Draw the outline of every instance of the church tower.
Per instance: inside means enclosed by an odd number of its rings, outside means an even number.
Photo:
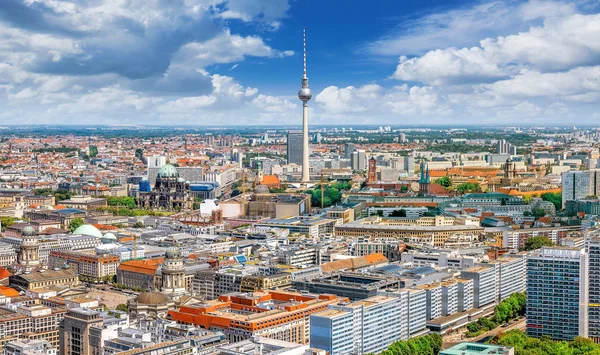
[[[420,167],[419,191],[419,196],[424,196],[429,195],[430,191],[430,179],[429,170],[426,166],[424,162],[421,162]]]
[[[40,265],[39,248],[39,242],[35,230],[32,226],[28,225],[23,228],[22,235],[22,242],[19,253],[18,258],[19,264],[25,267],[35,267]]]
[[[505,163],[504,168],[504,177],[502,180],[502,185],[507,186],[511,185],[511,181],[515,178],[516,178],[516,170],[515,163],[509,158],[508,158]]]
[[[369,183],[373,183],[377,182],[377,171],[376,173],[377,166],[376,161],[374,157],[369,158],[368,169],[368,173],[367,182]]]
[[[180,248],[174,245],[166,252],[164,262],[161,269],[162,275],[162,285],[161,292],[167,295],[175,298],[185,294],[186,288],[184,275],[185,273],[183,259]]]

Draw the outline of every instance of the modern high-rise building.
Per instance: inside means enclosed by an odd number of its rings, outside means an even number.
[[[404,143],[407,142],[406,134],[404,133],[400,133],[398,138],[398,142],[400,143]]]
[[[513,293],[525,291],[526,275],[525,276],[526,264],[524,257],[502,257],[490,263],[496,270],[497,296],[497,303],[507,298]]]
[[[594,236],[586,241],[589,260],[589,280],[588,287],[589,297],[588,320],[588,336],[593,339],[596,343],[600,342],[600,236]]]
[[[527,300],[526,305],[527,335],[537,337],[548,336],[555,340],[571,340],[578,336],[588,337],[588,255],[584,248],[558,247],[544,247],[527,255]]]
[[[409,309],[406,315],[408,319],[409,331],[410,337],[418,336],[420,334],[425,331],[427,319],[427,294],[425,290],[414,288],[403,289],[398,292],[402,292],[404,290],[408,291],[409,301],[408,305]]]
[[[351,161],[351,165],[353,170],[365,170],[367,167],[367,163],[366,152],[363,150],[355,150],[352,154]]]
[[[302,147],[302,170],[301,183],[307,183],[310,181],[309,167],[309,140],[308,117],[308,102],[312,97],[312,93],[309,87],[306,69],[306,32],[304,28],[304,71],[302,79],[302,86],[298,93],[298,97],[303,103],[303,124]]]
[[[289,130],[287,137],[287,164],[296,164],[301,165],[302,163],[303,132],[300,130]]]
[[[474,300],[473,287],[474,283],[472,279],[467,279],[457,278],[456,280],[458,284],[458,312],[465,312],[473,308],[474,304]]]
[[[98,347],[93,344],[100,345],[96,342],[97,338],[93,336],[92,328],[96,327],[102,330],[103,319],[100,317],[99,312],[89,309],[79,308],[70,309],[60,324],[59,333],[59,355],[96,355],[101,352],[93,350]]]
[[[475,308],[480,308],[495,302],[496,298],[496,291],[497,287],[496,280],[496,269],[490,266],[477,266],[461,271],[461,278],[473,280],[473,290],[474,300],[473,304]]]
[[[352,154],[355,150],[355,145],[352,143],[345,143],[344,148],[344,157],[347,159],[352,159]]]
[[[435,319],[442,316],[442,289],[440,284],[429,284],[416,287],[416,288],[424,290],[426,294],[426,310],[427,320]]]
[[[503,139],[497,142],[497,154],[517,155],[517,150],[516,146],[515,146]]]
[[[562,199],[563,209],[566,205],[567,201],[584,199],[585,197],[592,196],[598,196],[600,193],[600,170],[589,170],[587,171],[568,171],[562,173]]]
[[[399,292],[391,294],[379,295],[357,302],[348,304],[333,304],[329,306],[329,310],[311,315],[310,320],[310,346],[327,351],[331,355],[379,353],[387,348],[391,343],[408,338],[408,320],[406,316],[408,309],[408,292]]]

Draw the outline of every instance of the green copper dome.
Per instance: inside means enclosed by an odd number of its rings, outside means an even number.
[[[35,230],[31,225],[28,225],[23,228],[22,233],[23,236],[34,236],[36,235],[36,231]]]
[[[103,236],[101,232],[94,226],[90,224],[84,224],[79,227],[73,231],[72,235],[86,235],[93,236],[98,238],[102,238]]]
[[[179,174],[177,170],[174,166],[170,164],[166,164],[160,168],[158,172],[157,177],[167,178],[174,177],[179,177]]]

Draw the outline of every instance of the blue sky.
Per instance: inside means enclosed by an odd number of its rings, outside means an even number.
[[[310,121],[315,124],[480,124],[592,124],[600,119],[600,18],[598,1],[433,1],[281,0],[1,0],[0,5],[0,124],[222,124],[300,124],[301,108],[296,96],[302,72],[302,27],[307,26],[308,71],[313,97],[310,103]]]

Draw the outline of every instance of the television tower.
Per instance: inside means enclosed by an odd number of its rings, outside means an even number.
[[[306,73],[306,31],[304,27],[303,36],[304,62],[304,71],[302,79],[302,86],[298,93],[299,98],[303,103],[303,144],[302,153],[303,151],[302,160],[302,172],[301,183],[306,184],[310,183],[309,166],[309,142],[308,119],[308,102],[312,97],[312,93],[308,85],[308,79]]]

